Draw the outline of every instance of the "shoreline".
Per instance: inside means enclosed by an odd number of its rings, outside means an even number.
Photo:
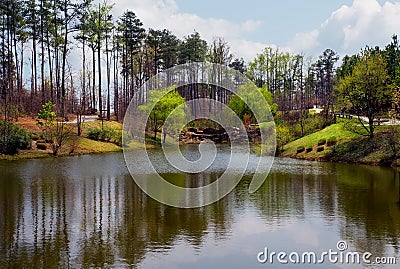
[[[86,155],[90,155],[103,154],[117,152],[122,152],[123,150],[121,146],[119,149],[112,150],[96,151],[83,151],[71,153],[60,153],[56,155],[52,154],[53,153],[42,151],[44,152],[36,152],[38,151],[32,152],[32,150],[26,150],[22,151],[22,154],[20,153],[13,155],[7,155],[1,154],[0,157],[0,161],[8,161],[29,160],[38,159],[53,158],[74,157],[76,157]]]
[[[391,167],[400,167],[400,159],[389,150],[385,141],[385,133],[378,133],[374,140],[369,140],[361,136],[355,134],[346,129],[343,122],[326,127],[325,129],[310,134],[286,144],[280,150],[276,152],[275,157],[279,157],[324,162],[342,163]],[[82,136],[74,135],[73,139],[64,145],[57,155],[53,155],[50,144],[47,144],[47,150],[38,150],[35,146],[27,150],[22,150],[18,153],[14,155],[8,155],[0,154],[0,161],[13,161],[31,159],[72,157],[78,156],[117,152],[122,152],[124,148],[120,145],[109,141],[99,141],[88,138],[88,130],[101,127],[101,121],[95,121],[84,123]],[[203,130],[198,130],[191,127],[179,141],[179,145],[197,144],[205,139],[209,139],[218,144],[225,144],[228,142],[227,135],[219,130],[210,128]],[[258,155],[262,154],[261,148],[257,134],[257,129],[250,131],[250,136],[252,152]],[[35,122],[26,120],[18,124],[29,131],[39,131]],[[161,148],[161,136],[155,140],[147,141],[146,148],[151,149],[156,149]],[[144,144],[132,140],[126,147],[130,149],[136,149],[143,148]],[[122,128],[121,123],[113,122],[108,122],[103,124],[108,128],[119,130]],[[167,143],[172,142],[171,138],[167,138]],[[236,138],[242,138],[238,134]]]
[[[87,149],[71,153],[62,152],[55,156],[50,152],[46,151],[28,150],[24,150],[19,153],[15,155],[8,155],[0,154],[0,160],[5,162],[10,161],[10,162],[22,160],[46,159],[51,158],[77,157],[87,155],[89,156],[92,155],[123,152],[123,147],[115,145],[116,144],[105,142],[100,142],[98,143],[110,144],[115,147],[113,149],[101,150],[87,150]],[[373,166],[389,167],[393,168],[400,167],[400,160],[396,164],[390,163],[392,164],[373,161],[351,161],[343,159],[344,160],[333,160],[330,158],[325,156],[315,157],[309,157],[305,156],[293,155],[289,156],[284,154],[276,154],[274,157],[295,159],[308,161],[325,162],[344,164],[368,165]],[[160,149],[163,147],[154,145],[149,145],[148,149]],[[135,143],[131,149],[138,149],[140,146]],[[182,145],[197,144],[195,143],[183,143]]]
[[[396,165],[392,163],[393,164],[377,162],[370,161],[372,162],[364,161],[357,161],[337,160],[332,160],[328,158],[322,157],[307,157],[291,156],[277,155],[276,157],[293,159],[309,161],[324,162],[331,163],[346,164],[367,165],[372,166],[389,167],[393,168],[400,167],[400,162]]]

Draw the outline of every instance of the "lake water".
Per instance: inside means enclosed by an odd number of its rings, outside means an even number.
[[[311,162],[290,159],[276,158],[268,179],[256,193],[248,194],[248,188],[251,178],[251,169],[233,192],[218,202],[206,207],[194,209],[179,209],[165,206],[151,199],[137,187],[126,169],[124,158],[121,153],[63,158],[0,162],[0,268],[9,268],[227,268],[400,268],[400,224],[399,179],[396,170],[389,168],[355,165]],[[280,263],[277,258],[261,263],[257,259],[266,257],[259,252],[278,252],[295,253],[314,252],[318,255],[328,250],[338,251],[337,244],[340,240],[347,243],[346,252],[370,252],[372,262],[377,257],[397,257],[397,265],[330,263],[327,256],[324,263],[308,264]],[[180,174],[167,166],[162,158],[157,159],[155,166],[163,167],[163,176],[173,182],[196,186],[214,181],[222,172],[223,165],[218,165],[210,172],[194,175]],[[193,147],[186,147],[186,152],[195,154]],[[153,157],[161,152],[153,151]]]

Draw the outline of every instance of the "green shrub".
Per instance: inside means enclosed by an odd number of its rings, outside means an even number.
[[[317,148],[317,152],[321,152],[324,151],[325,148],[322,146]]]
[[[120,146],[122,146],[122,130],[118,129],[116,129],[106,126],[105,125],[102,129],[100,128],[90,128],[88,131],[88,138],[93,140],[107,142],[111,142]]]
[[[117,145],[122,146],[122,130],[114,130],[113,136],[112,138],[112,142],[116,144]]]
[[[294,138],[291,132],[289,127],[285,125],[277,125],[275,129],[276,133],[276,143],[277,149],[278,151],[283,150],[283,146],[290,142],[294,140]]]
[[[112,128],[105,126],[102,131],[100,135],[100,140],[103,141],[109,142],[112,141],[115,135],[116,130]]]
[[[7,154],[14,154],[18,152],[18,150],[28,149],[30,147],[31,143],[30,133],[29,133],[22,128],[18,126],[11,122],[5,121],[0,121],[0,153]]]
[[[100,137],[101,131],[101,129],[97,128],[90,128],[88,131],[88,138],[94,140],[98,141]]]
[[[327,140],[326,142],[326,139],[320,139],[318,142],[318,146],[322,146],[326,144]]]

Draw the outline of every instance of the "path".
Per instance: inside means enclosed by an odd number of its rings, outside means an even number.
[[[83,115],[82,118],[82,122],[91,122],[95,121],[99,119],[99,116],[97,115]],[[74,119],[70,121],[66,122],[67,123],[71,124],[75,124],[77,123],[77,119],[75,116]]]
[[[377,123],[380,121],[380,125],[388,125],[386,126],[395,125],[400,125],[400,121],[398,120],[388,119],[375,119],[374,122]],[[368,117],[363,116],[351,115],[354,118],[359,118],[363,121],[365,122],[369,122],[369,121]]]

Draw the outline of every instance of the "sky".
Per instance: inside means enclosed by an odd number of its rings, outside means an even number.
[[[187,36],[196,31],[200,33],[201,37],[209,42],[218,37],[222,37],[228,42],[235,57],[251,61],[267,46],[276,47],[294,53],[299,53],[316,58],[327,48],[331,48],[342,56],[356,53],[366,46],[379,46],[383,47],[391,41],[391,36],[400,32],[400,1],[371,0],[229,0],[113,0],[115,4],[114,9],[114,16],[118,17],[126,10],[133,10],[143,23],[145,28],[168,29],[180,38]]]

